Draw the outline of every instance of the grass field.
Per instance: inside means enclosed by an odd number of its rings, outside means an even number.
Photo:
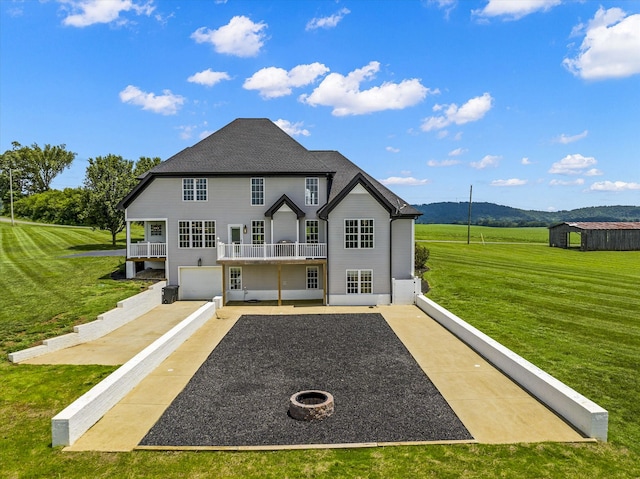
[[[79,477],[239,477],[295,478],[304,477],[387,478],[398,477],[469,478],[557,478],[619,478],[640,477],[640,396],[640,252],[580,252],[546,247],[546,228],[518,229],[472,228],[472,244],[466,245],[467,228],[455,226],[417,225],[415,238],[426,241],[431,254],[425,276],[431,287],[428,296],[610,411],[608,444],[551,444],[428,446],[273,452],[206,452],[65,453],[50,445],[50,418],[115,369],[102,366],[34,366],[9,364],[5,354],[62,332],[114,306],[116,301],[137,292],[141,284],[112,281],[109,276],[122,260],[115,258],[63,258],[75,252],[103,248],[109,243],[108,235],[90,230],[28,226],[11,227],[0,222],[0,355],[0,478]]]

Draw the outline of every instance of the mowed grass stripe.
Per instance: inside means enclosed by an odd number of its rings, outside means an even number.
[[[140,283],[112,281],[108,276],[122,263],[122,258],[108,257],[84,258],[68,258],[62,257],[74,252],[73,248],[87,249],[87,245],[95,244],[97,250],[109,243],[109,236],[103,232],[77,229],[24,225],[11,226],[5,223],[0,225],[1,244],[0,251],[1,262],[0,291],[4,291],[0,313],[0,349],[8,352],[30,346],[48,337],[72,331],[74,325],[93,320],[99,314],[113,308],[118,301],[140,291]]]

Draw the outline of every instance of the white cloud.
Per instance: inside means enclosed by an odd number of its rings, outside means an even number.
[[[431,181],[427,179],[417,179],[413,177],[395,177],[393,176],[386,179],[377,180],[384,185],[418,186],[427,184]]]
[[[592,184],[589,189],[592,191],[611,191],[616,192],[623,191],[636,190],[640,190],[640,183],[617,181],[614,182],[610,181],[605,181],[601,182],[597,182]]]
[[[343,8],[336,13],[330,16],[326,17],[318,17],[314,18],[308,22],[306,26],[306,30],[314,30],[320,28],[328,29],[336,27],[339,22],[343,19],[345,15],[349,14],[351,12],[347,8]]]
[[[586,176],[599,176],[603,175],[603,172],[600,170],[595,168],[585,171],[584,174]]]
[[[316,62],[311,64],[297,66],[288,71],[281,68],[273,67],[262,68],[244,81],[243,88],[250,90],[258,90],[260,94],[263,98],[275,98],[292,94],[292,88],[304,86],[312,83],[320,76],[328,72],[330,69],[323,64]]]
[[[303,128],[303,122],[290,123],[292,122],[283,119],[279,119],[273,122],[288,134],[291,136],[300,136],[298,135],[306,136],[310,136],[310,132],[306,129]]]
[[[129,84],[125,89],[120,92],[119,96],[122,102],[131,104],[141,106],[143,110],[149,110],[155,113],[159,113],[165,115],[169,115],[177,113],[178,109],[184,104],[185,98],[179,95],[175,95],[169,90],[163,90],[163,95],[157,95],[153,93],[148,93],[141,90],[137,87]]]
[[[462,148],[458,148],[453,150],[448,153],[448,156],[459,156],[467,152],[469,150]]]
[[[493,103],[493,99],[489,93],[485,93],[481,96],[475,97],[469,100],[463,105],[459,107],[455,104],[444,105],[439,103],[432,108],[436,112],[443,111],[445,115],[425,118],[420,128],[425,132],[442,129],[452,124],[460,125],[480,120],[492,107]]]
[[[571,136],[569,136],[565,134],[564,133],[560,135],[553,140],[555,143],[568,144],[586,138],[588,134],[588,130],[584,130],[582,133]]]
[[[626,13],[618,8],[605,9],[600,7],[593,18],[586,26],[580,25],[574,28],[574,33],[580,34],[584,31],[585,36],[577,56],[573,58],[565,58],[562,63],[571,73],[584,79],[595,80],[626,77],[640,73],[640,18],[640,14],[634,14],[625,17]]]
[[[572,154],[566,156],[559,161],[552,164],[551,168],[548,172],[553,174],[570,175],[580,175],[584,174],[588,171],[590,171],[589,168],[597,163],[596,159],[593,157],[585,157],[580,154]]]
[[[503,187],[520,186],[526,185],[528,181],[526,180],[519,179],[515,178],[510,178],[512,179],[502,180],[504,179],[495,180],[491,182],[491,186]]]
[[[521,160],[521,164],[524,165],[531,165],[532,163],[529,159],[528,157],[523,157]]]
[[[211,30],[205,27],[198,28],[190,37],[198,43],[212,43],[216,52],[226,54],[242,57],[249,57],[257,55],[264,44],[265,36],[264,30],[268,25],[262,22],[255,23],[245,16],[236,16],[231,19],[229,23],[215,30]]]
[[[120,17],[120,13],[131,11],[137,15],[143,15],[150,16],[155,8],[152,1],[142,3],[131,0],[59,0],[59,2],[68,7],[71,11],[63,20],[63,25],[78,27],[84,27],[99,23],[110,23],[115,21],[120,24],[124,24],[128,21]]]
[[[487,4],[483,9],[473,10],[472,13],[481,17],[497,17],[502,16],[509,20],[516,20],[530,14],[541,10],[546,11],[561,3],[561,0],[489,0]]]
[[[584,183],[584,179],[580,178],[577,179],[572,181],[570,181],[554,179],[549,182],[549,185],[554,186],[564,186],[583,185]]]
[[[485,155],[479,162],[471,162],[469,165],[476,169],[484,169],[488,167],[497,167],[502,156],[489,155]]]
[[[187,81],[211,87],[220,82],[224,80],[229,80],[232,78],[225,72],[215,72],[209,69],[196,73],[188,78]]]
[[[336,73],[332,73],[326,76],[317,88],[309,95],[301,95],[299,100],[311,106],[323,105],[333,107],[333,116],[358,115],[387,110],[400,110],[414,105],[422,101],[431,90],[422,85],[418,79],[403,80],[399,83],[386,82],[366,90],[360,90],[361,82],[374,78],[380,67],[379,62],[373,61],[363,68],[354,70],[346,76]]]
[[[400,149],[389,146],[388,146],[384,149],[387,151],[392,153],[396,153],[400,152]]]
[[[449,159],[447,160],[438,161],[434,160],[429,160],[427,163],[428,166],[433,167],[444,167],[453,166],[459,164],[460,162],[459,160]]]

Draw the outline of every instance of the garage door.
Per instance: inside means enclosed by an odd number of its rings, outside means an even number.
[[[179,298],[182,300],[212,300],[214,296],[222,295],[222,268],[218,266],[213,267],[197,267],[185,266],[179,268]]]

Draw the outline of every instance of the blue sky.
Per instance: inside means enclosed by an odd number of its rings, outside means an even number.
[[[11,142],[65,145],[77,154],[74,164],[54,181],[54,188],[81,186],[88,158],[114,153],[134,161],[141,156],[169,157],[239,117],[268,117],[308,148],[338,150],[411,203],[467,201],[471,184],[475,199],[526,209],[557,210],[603,205],[640,205],[640,1],[508,0],[338,1],[82,0],[14,1],[0,1],[0,152],[11,148]]]

